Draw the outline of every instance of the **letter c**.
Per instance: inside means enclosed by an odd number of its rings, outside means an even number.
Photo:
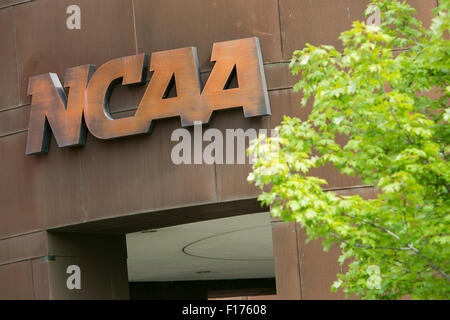
[[[91,133],[96,137],[100,139],[109,139],[149,132],[151,121],[143,117],[135,116],[118,119],[114,119],[110,116],[108,105],[111,92],[115,84],[122,79],[122,85],[141,83],[145,80],[148,68],[149,58],[147,54],[141,54],[112,60],[105,63],[96,71],[89,82],[87,89],[85,112],[85,118],[87,126]]]

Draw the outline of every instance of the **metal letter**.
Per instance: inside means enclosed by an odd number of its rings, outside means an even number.
[[[96,71],[89,82],[87,90],[85,114],[86,123],[90,132],[96,137],[100,139],[109,139],[138,134],[149,132],[150,121],[137,115],[130,117],[119,119],[113,119],[110,114],[108,104],[112,89],[116,83],[122,79],[122,84],[125,85],[139,83],[143,83],[146,77],[148,66],[148,55],[144,54],[115,59],[105,63]]]
[[[26,154],[35,154],[48,152],[50,142],[51,132],[52,130],[59,147],[65,147],[81,145],[85,145],[86,132],[86,128],[83,122],[83,111],[85,104],[85,88],[94,69],[92,65],[86,65],[67,69],[65,75],[65,87],[70,87],[68,99],[56,73],[48,73],[32,77],[29,81],[28,93],[32,98]]]

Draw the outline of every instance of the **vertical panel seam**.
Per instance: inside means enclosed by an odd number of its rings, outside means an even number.
[[[12,8],[13,22],[13,30],[15,53],[16,71],[17,81],[18,99],[18,103],[19,107],[22,104],[21,97],[20,74],[19,61],[18,57],[17,40],[17,30],[16,15],[15,8]]]
[[[0,6],[0,10],[5,9],[16,6],[24,4],[28,2],[35,1],[33,0],[24,0],[14,3],[12,3]]]
[[[87,221],[87,211],[85,201],[86,201],[84,183],[84,179],[83,170],[81,150],[80,149],[78,153],[79,158],[79,162],[80,182],[81,201],[82,221]]]
[[[217,169],[217,165],[214,161],[214,180],[215,196],[215,201],[218,202],[219,202],[220,197],[219,199],[218,184],[218,180]]]
[[[34,275],[33,260],[31,259],[29,260],[31,272],[31,280],[32,290],[32,294],[33,300],[36,300],[35,287]]]
[[[279,26],[280,38],[281,54],[281,58],[283,61],[284,57],[284,52],[283,37],[281,21],[280,2],[279,4],[280,0],[276,0],[277,2],[278,17],[279,21]]]
[[[137,55],[139,51],[138,45],[137,32],[136,25],[136,13],[135,4],[135,0],[132,0],[132,5],[133,23],[134,34],[135,42],[135,49]]]
[[[299,283],[300,288],[299,289],[300,295],[300,299],[303,300],[303,289],[302,284],[301,265],[301,251],[303,250],[299,250],[299,246],[300,246],[302,242],[299,242],[299,235],[297,229],[298,231],[298,226],[296,222],[294,222],[294,227],[296,238],[296,246],[298,261],[297,267],[298,271]]]
[[[108,258],[106,259],[109,266],[109,272],[111,296],[111,300],[115,300],[115,294],[114,277],[114,271],[112,270],[113,266],[112,268],[114,262],[109,261],[110,258]]]

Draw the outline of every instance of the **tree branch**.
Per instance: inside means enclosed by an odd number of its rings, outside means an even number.
[[[436,265],[427,257],[421,253],[421,251],[417,249],[410,244],[408,244],[408,247],[417,254],[426,260],[428,260],[427,261],[433,269],[443,276],[448,282],[450,282],[450,278],[449,275],[448,275]]]
[[[426,260],[434,270],[441,274],[446,280],[450,282],[450,276],[445,273],[440,267],[433,263],[431,259],[427,257],[419,250],[410,244],[406,245],[415,253],[417,254]],[[387,229],[383,227],[367,221],[363,219],[362,221],[387,233],[393,237],[397,240],[401,240],[399,236]]]
[[[388,103],[391,113],[393,116],[397,124],[400,129],[405,135],[410,144],[414,144],[413,140],[403,127],[400,122],[391,103],[390,103],[389,99],[386,94],[386,91],[384,90],[384,86],[382,82],[379,74],[378,73],[378,78],[381,88],[381,89],[383,92],[383,96],[386,102]]]

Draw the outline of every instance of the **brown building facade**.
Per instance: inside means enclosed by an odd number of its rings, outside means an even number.
[[[192,297],[202,298],[227,296],[208,292],[228,292],[228,296],[271,295],[281,299],[343,299],[343,293],[331,293],[330,287],[341,269],[337,262],[337,248],[325,254],[317,241],[306,245],[303,230],[294,224],[274,221],[267,224],[273,252],[251,259],[229,258],[225,249],[219,257],[211,257],[211,261],[248,261],[243,270],[249,270],[262,261],[273,266],[273,276],[268,270],[252,277],[247,273],[240,278],[238,269],[220,270],[220,276],[205,278],[206,283],[199,281],[200,274],[214,274],[215,270],[199,252],[203,250],[210,255],[216,250],[207,233],[180,245],[180,253],[205,259],[200,265],[212,270],[197,269],[196,276],[175,277],[189,267],[172,258],[169,247],[160,248],[165,260],[136,260],[130,270],[130,253],[141,257],[145,251],[139,234],[153,235],[159,246],[166,231],[173,230],[167,237],[167,246],[176,235],[183,238],[182,233],[197,234],[200,223],[217,230],[215,236],[246,229],[231,226],[245,221],[251,226],[251,216],[270,211],[257,202],[258,190],[246,181],[252,165],[228,164],[173,164],[171,152],[176,144],[170,137],[181,124],[179,117],[156,120],[150,134],[108,140],[98,139],[88,132],[85,146],[60,149],[52,135],[48,154],[26,155],[31,99],[27,91],[30,77],[51,72],[57,74],[63,84],[66,68],[90,64],[99,66],[112,59],[179,48],[196,47],[201,82],[204,87],[214,67],[211,57],[213,43],[255,37],[259,40],[271,115],[245,118],[242,107],[216,111],[210,122],[203,125],[203,130],[214,128],[225,134],[227,129],[272,129],[281,122],[283,115],[306,117],[309,110],[300,108],[300,96],[291,89],[296,80],[290,73],[288,66],[293,50],[303,48],[306,43],[340,45],[337,35],[350,27],[353,20],[363,20],[368,0],[57,0],[0,0],[0,299],[91,299],[184,298],[170,293],[185,290]],[[111,91],[109,111],[114,120],[133,116],[148,84],[115,87]],[[343,193],[359,193],[370,198],[373,192],[354,178],[344,177],[329,168],[316,173],[328,180],[330,189]],[[431,12],[438,0],[408,0],[427,26],[431,20]],[[244,256],[259,250],[257,242],[251,250],[239,253],[239,247],[252,242],[244,234],[228,254]],[[81,271],[81,289],[69,288],[70,266],[78,266]],[[145,273],[153,264],[173,270],[171,274],[151,277]],[[216,241],[221,247],[231,240],[221,239]],[[202,240],[203,247],[188,247]],[[194,127],[186,127],[193,136]],[[69,9],[74,4],[80,11]]]

